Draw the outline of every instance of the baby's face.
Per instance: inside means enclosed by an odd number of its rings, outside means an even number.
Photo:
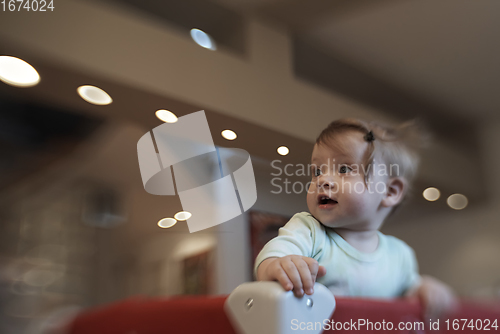
[[[350,131],[338,135],[333,139],[339,141],[347,154],[343,154],[339,151],[325,145],[314,145],[311,164],[312,181],[307,196],[307,204],[311,214],[323,224],[333,228],[346,227],[357,229],[364,229],[376,223],[378,209],[385,195],[387,178],[379,175],[377,171],[377,156],[372,166],[374,170],[369,170],[370,176],[367,190],[365,183],[363,169],[369,168],[363,165],[363,158],[368,146],[361,133]]]

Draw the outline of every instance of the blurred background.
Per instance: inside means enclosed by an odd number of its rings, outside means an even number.
[[[308,177],[276,175],[276,166],[307,164],[317,135],[332,119],[354,117],[394,124],[416,117],[423,119],[435,137],[432,145],[423,153],[421,169],[411,199],[383,227],[381,232],[399,237],[415,249],[422,274],[432,275],[450,284],[464,298],[499,299],[500,293],[500,175],[500,94],[500,38],[500,2],[493,0],[472,1],[458,0],[193,0],[171,1],[139,0],[58,0],[47,11],[0,11],[0,56],[15,56],[31,64],[40,76],[40,83],[26,87],[0,81],[0,333],[38,333],[55,314],[104,304],[134,295],[167,296],[186,294],[228,294],[241,283],[252,280],[252,262],[256,251],[294,213],[307,210],[303,188]],[[165,108],[178,117],[204,109],[216,146],[243,148],[251,154],[259,199],[250,211],[217,227],[190,234],[184,221],[163,229],[157,222],[182,210],[178,197],[149,195],[143,188],[137,157],[137,140],[148,131],[163,123],[154,113]],[[76,91],[82,84],[102,88],[114,102],[100,106],[86,101]],[[428,187],[438,188],[440,195],[435,201],[426,200],[422,194]],[[232,142],[219,135],[227,128],[238,136]],[[290,151],[284,157],[276,151],[282,145]]]

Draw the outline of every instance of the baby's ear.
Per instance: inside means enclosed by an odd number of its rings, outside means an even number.
[[[390,178],[387,182],[387,192],[381,204],[385,207],[392,207],[398,205],[403,199],[406,188],[406,184],[403,179],[398,177],[393,177],[395,178]]]

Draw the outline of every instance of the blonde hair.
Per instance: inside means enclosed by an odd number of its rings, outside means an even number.
[[[340,141],[334,139],[335,135],[351,131],[355,131],[360,132],[368,143],[368,147],[364,155],[363,163],[366,171],[373,170],[373,163],[375,155],[379,155],[386,166],[398,166],[396,176],[400,177],[404,180],[406,187],[405,194],[410,189],[417,173],[420,160],[419,155],[421,149],[427,146],[430,140],[430,136],[429,132],[425,130],[421,122],[417,120],[413,120],[405,122],[397,126],[391,126],[377,122],[350,118],[336,120],[332,122],[321,132],[316,141],[317,146],[323,144],[341,151],[346,152]],[[365,184],[368,183],[369,173],[365,173]]]

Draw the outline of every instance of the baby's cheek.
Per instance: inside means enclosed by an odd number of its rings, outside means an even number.
[[[312,190],[311,187],[308,191],[307,196],[307,205],[310,211],[311,209],[312,211],[313,206],[316,201],[316,193],[313,188]]]
[[[377,206],[375,205],[376,201],[376,200],[373,195],[364,194],[364,196],[360,197],[357,203],[357,207],[361,215],[368,215],[370,216],[374,214]]]
[[[365,194],[361,194],[354,193],[350,194],[350,199],[348,207],[349,212],[354,215],[358,216],[362,215],[366,211],[369,206],[369,198],[365,197]]]
[[[308,188],[307,189],[307,197],[309,202],[309,199],[313,199],[314,197],[315,201],[318,193],[318,191],[315,183],[312,182]]]

